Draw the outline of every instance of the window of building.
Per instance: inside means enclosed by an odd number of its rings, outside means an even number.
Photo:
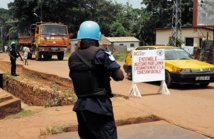
[[[185,41],[185,45],[188,46],[193,46],[194,42],[194,38],[186,38]]]
[[[134,44],[130,44],[130,47],[134,47]]]

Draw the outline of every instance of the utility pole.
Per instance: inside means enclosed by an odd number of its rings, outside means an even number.
[[[177,45],[177,40],[181,40],[182,33],[181,31],[182,25],[181,20],[182,16],[180,15],[182,15],[181,10],[181,1],[183,0],[172,0],[173,4],[173,9],[172,24],[172,34],[171,39],[174,45],[177,46],[178,44]]]

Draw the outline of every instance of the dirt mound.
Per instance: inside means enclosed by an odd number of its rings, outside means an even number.
[[[30,70],[18,65],[17,67],[17,71],[18,71],[20,75],[16,77],[12,76],[11,77],[9,73],[4,74],[3,79],[4,77],[3,86],[4,90],[8,91],[9,92],[15,96],[19,98],[24,102],[29,105],[42,106],[48,107],[53,106],[58,106],[69,105],[74,104],[74,103],[77,99],[77,98],[74,92],[71,80],[61,78],[55,75],[47,74]],[[0,62],[3,68],[2,69],[7,73],[10,65],[8,62]]]

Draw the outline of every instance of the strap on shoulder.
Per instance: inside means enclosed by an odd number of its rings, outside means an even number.
[[[94,70],[96,68],[88,61],[78,52],[79,50],[76,51],[78,57],[90,68]]]

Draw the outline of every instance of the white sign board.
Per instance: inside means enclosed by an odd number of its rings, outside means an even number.
[[[132,51],[132,85],[129,92],[129,95],[131,95],[133,91],[133,96],[141,97],[141,95],[136,83],[141,82],[159,81],[163,81],[161,83],[160,89],[159,87],[158,93],[169,95],[170,95],[170,93],[166,85],[165,80],[165,51],[161,49],[156,49],[158,50],[136,50]]]
[[[158,81],[165,80],[165,71],[164,67],[165,67],[164,63],[165,55],[165,51],[160,49],[158,50],[136,50],[132,52],[132,76],[133,82],[143,82]]]

